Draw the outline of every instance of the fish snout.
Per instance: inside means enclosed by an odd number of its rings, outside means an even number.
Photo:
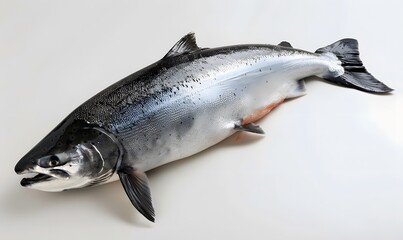
[[[22,174],[29,171],[34,168],[36,164],[35,165],[35,160],[32,160],[24,158],[17,163],[14,169],[17,174]]]

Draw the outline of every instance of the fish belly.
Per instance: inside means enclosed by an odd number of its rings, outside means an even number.
[[[159,126],[154,129],[146,128],[138,130],[142,133],[134,144],[138,150],[134,157],[136,161],[136,167],[146,171],[167,163],[190,156],[218,143],[236,132],[235,125],[241,125],[256,121],[268,113],[275,106],[282,102],[290,91],[297,84],[297,80],[277,78],[273,79],[267,75],[252,75],[230,80],[195,93],[172,104],[159,113],[155,120],[150,122],[147,126]],[[140,148],[138,140],[143,144]]]

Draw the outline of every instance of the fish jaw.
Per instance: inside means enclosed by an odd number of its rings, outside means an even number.
[[[18,172],[18,174],[36,174],[32,177],[28,177],[24,178],[20,181],[21,186],[37,190],[49,192],[60,192],[70,188],[79,188],[86,185],[91,182],[91,179],[87,177],[80,177],[70,176],[67,172],[60,169],[54,169],[47,171],[37,167],[33,169],[29,169],[22,172]]]
[[[39,166],[34,164],[35,161],[20,161],[15,168],[16,173],[20,175],[27,174],[34,174],[34,177],[27,177],[23,178],[20,182],[21,186],[29,188],[37,189],[47,191],[58,191],[58,189],[51,189],[47,190],[44,186],[51,185],[55,185],[55,182],[59,182],[65,184],[66,181],[70,180],[71,177],[69,173],[61,169],[51,169],[43,168]]]

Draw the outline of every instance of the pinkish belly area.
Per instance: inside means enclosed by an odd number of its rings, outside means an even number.
[[[272,111],[272,110],[283,102],[284,102],[284,98],[282,98],[260,109],[259,109],[253,113],[243,118],[241,124],[244,125],[255,122],[263,117]]]

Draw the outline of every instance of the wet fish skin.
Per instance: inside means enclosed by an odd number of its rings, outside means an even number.
[[[68,179],[40,176],[36,179],[26,180],[27,186],[43,190],[55,191],[95,185],[115,180],[119,177],[126,192],[133,205],[150,221],[154,221],[154,215],[148,183],[145,172],[166,163],[192,155],[217,143],[238,131],[246,131],[260,134],[264,131],[254,123],[285,99],[305,95],[304,77],[317,76],[334,83],[368,92],[383,93],[393,91],[367,72],[358,55],[358,43],[352,39],[345,39],[320,49],[313,53],[293,48],[289,43],[283,42],[278,45],[240,45],[210,49],[198,47],[193,34],[187,34],[161,60],[119,81],[93,97],[76,109],[57,127],[16,164],[16,173],[36,172],[47,175],[55,168],[59,171],[65,171],[61,176],[71,173]],[[37,162],[50,161],[55,156],[64,161],[63,165],[49,166],[39,166]],[[73,158],[80,158],[75,172],[66,168],[66,164]],[[74,184],[66,184],[73,178]]]

